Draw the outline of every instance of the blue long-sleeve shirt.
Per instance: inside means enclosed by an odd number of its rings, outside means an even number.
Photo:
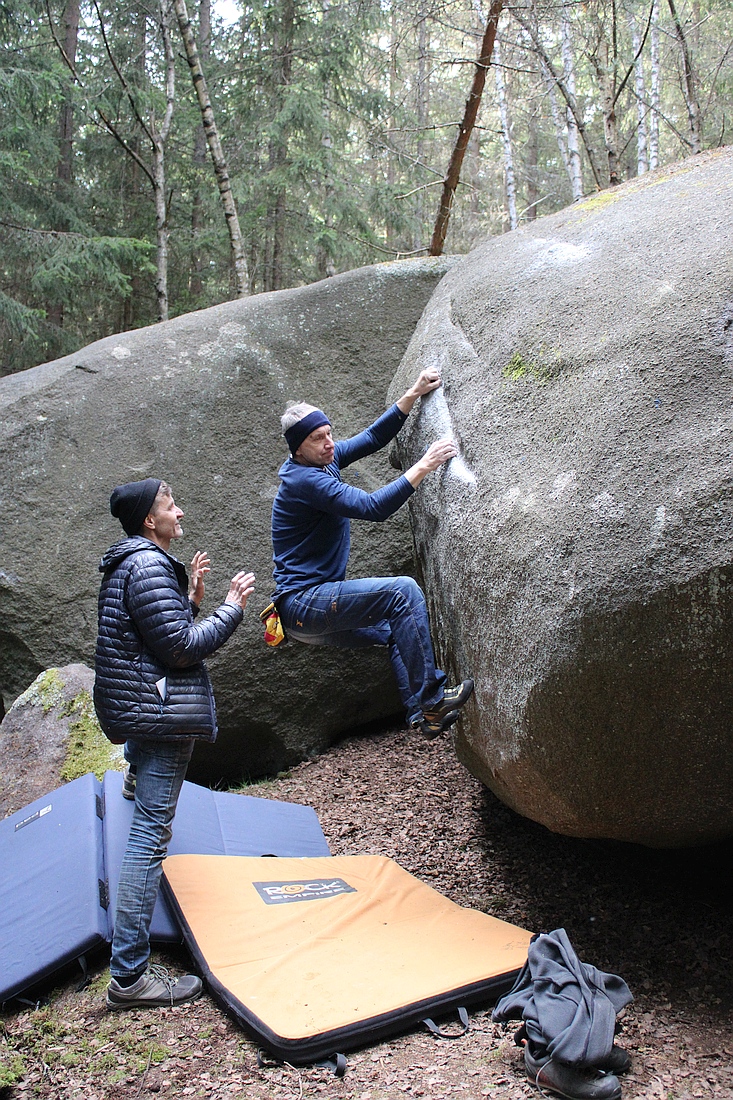
[[[273,504],[272,531],[274,570],[277,597],[323,583],[344,580],[350,549],[350,518],[378,521],[386,520],[413,494],[414,488],[404,475],[371,493],[342,482],[341,470],[350,464],[382,448],[395,437],[406,420],[406,416],[395,404],[366,430],[347,440],[336,442],[333,461],[325,467],[304,466],[289,457],[279,471],[281,483]]]

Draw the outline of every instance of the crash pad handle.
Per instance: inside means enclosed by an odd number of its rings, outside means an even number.
[[[347,1066],[347,1061],[346,1056],[342,1053],[335,1053],[331,1057],[314,1062],[313,1065],[330,1070],[337,1077],[344,1077]],[[257,1064],[260,1069],[290,1064],[285,1061],[271,1055],[262,1048],[258,1048],[257,1053]]]
[[[459,1006],[457,1010],[460,1021],[462,1025],[462,1030],[454,1033],[448,1033],[441,1030],[431,1018],[424,1018],[422,1022],[435,1037],[441,1039],[454,1039],[463,1036],[469,1030],[469,1020],[467,1011],[465,1007]]]

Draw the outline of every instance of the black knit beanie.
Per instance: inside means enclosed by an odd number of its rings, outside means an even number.
[[[113,491],[110,498],[110,510],[112,515],[119,519],[126,533],[131,536],[138,534],[146,517],[150,511],[161,484],[160,479],[148,478],[141,481],[124,484],[116,487]]]

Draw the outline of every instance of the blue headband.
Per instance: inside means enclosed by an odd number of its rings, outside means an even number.
[[[324,425],[330,425],[330,419],[319,409],[315,409],[285,431],[284,435],[292,455],[295,455],[301,444],[311,432]]]

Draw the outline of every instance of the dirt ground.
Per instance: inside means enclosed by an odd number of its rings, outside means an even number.
[[[384,854],[455,901],[538,932],[564,927],[581,959],[625,978],[636,998],[623,1015],[618,1042],[632,1054],[632,1070],[623,1080],[624,1100],[733,1100],[733,923],[731,916],[733,844],[680,852],[659,852],[628,846],[584,842],[556,836],[508,811],[457,763],[449,737],[428,743],[410,731],[397,730],[343,741],[329,753],[247,793],[313,805],[334,854]],[[435,1040],[423,1027],[350,1054],[344,1078],[322,1067],[258,1066],[256,1045],[207,997],[182,1008],[109,1014],[105,1009],[106,958],[96,961],[91,985],[79,993],[75,974],[45,990],[39,1007],[8,1004],[0,1017],[0,1097],[4,1100],[27,1100],[31,1098],[123,1100],[154,1095],[202,1100],[292,1100],[317,1096],[337,1100],[382,1100],[410,1096],[439,1100],[501,1096],[505,1100],[539,1095],[524,1077],[521,1053],[513,1042],[514,1025],[492,1024],[490,1006],[472,1013],[469,1033],[451,1041]],[[179,972],[188,966],[183,948],[155,954],[155,960]]]

